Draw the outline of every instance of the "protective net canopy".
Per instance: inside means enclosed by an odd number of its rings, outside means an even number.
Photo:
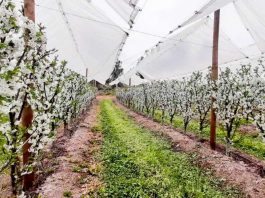
[[[143,1],[139,1],[138,6],[142,8],[142,10],[137,17],[134,24],[133,28],[130,30],[130,34],[120,58],[123,63],[124,70],[127,71],[136,63],[138,58],[144,54],[145,50],[149,49],[162,39],[167,36],[170,30],[180,24],[194,14],[195,11],[199,8],[205,5],[209,0],[188,0],[184,2],[182,1],[162,0],[164,1],[141,0]]]
[[[172,30],[171,30],[170,34],[171,33],[182,27],[194,22],[197,20],[207,16],[208,15],[220,8],[221,8],[229,3],[233,1],[234,0],[212,0],[209,2],[198,11],[196,11],[194,15],[180,25],[176,28]]]
[[[106,1],[121,17],[131,26],[132,26],[137,15],[140,10],[141,9],[137,7],[138,0],[119,0],[121,1],[106,0]]]
[[[213,12],[221,8],[221,25],[219,59],[220,65],[235,61],[258,57],[265,51],[265,0],[187,0],[189,6],[182,6],[183,1],[164,0],[160,1],[136,0],[81,0],[77,1],[67,0],[36,0],[36,22],[41,23],[47,28],[48,48],[54,48],[58,49],[59,58],[67,60],[69,68],[83,75],[88,71],[88,80],[95,80],[104,84],[114,70],[115,65],[118,61],[122,62],[122,67],[129,71],[113,83],[122,82],[129,84],[139,84],[150,80],[169,79],[188,74],[194,71],[203,70],[211,66],[212,58]],[[23,4],[22,0],[14,0],[18,4]]]
[[[245,26],[255,41],[259,49],[263,52],[265,52],[265,15],[264,10],[265,6],[265,2],[261,0],[239,0],[234,3],[237,11],[241,18]]]
[[[151,50],[143,60],[139,63],[137,71],[144,73],[147,73],[151,76],[152,80],[159,79],[174,78],[178,75],[184,75],[199,69],[204,69],[211,65],[212,43],[212,36],[213,22],[209,17],[203,20],[198,22],[184,31],[179,34],[170,37],[165,41],[160,44]],[[225,34],[221,32],[220,35],[220,52],[219,62],[224,63],[235,60],[241,59],[245,57],[243,53],[229,40]]]
[[[36,23],[42,23],[46,28],[48,48],[54,48],[58,49],[59,58],[68,61],[68,67],[73,70],[85,76],[86,74],[86,70],[88,70],[88,80],[96,80],[103,84],[109,78],[117,60],[122,47],[123,46],[128,35],[125,30],[130,28],[129,24],[133,23],[135,17],[138,9],[135,5],[136,1],[128,1],[122,0],[118,1],[98,0],[97,1],[85,0],[74,1],[70,0],[36,0]],[[19,8],[24,1],[16,1]],[[117,5],[119,8],[119,12],[116,12]],[[121,19],[120,14],[125,17]],[[120,13],[121,11],[124,15]]]
[[[234,63],[238,65],[242,62],[251,61],[262,55],[264,52],[265,30],[265,18],[263,10],[265,9],[265,2],[261,0],[238,0],[234,1],[230,0],[211,0],[206,4],[192,16],[171,31],[166,39],[162,39],[159,43],[146,52],[138,61],[135,67],[127,74],[120,78],[123,82],[129,82],[129,78],[137,73],[146,74],[146,80],[174,79],[188,75],[194,71],[205,70],[212,64],[213,25],[212,15],[215,10],[221,9],[221,17],[219,45],[219,63],[221,67],[229,65],[228,63]]]

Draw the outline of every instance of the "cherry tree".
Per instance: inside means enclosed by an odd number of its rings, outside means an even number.
[[[193,97],[195,118],[198,118],[199,122],[199,130],[202,132],[205,127],[207,127],[208,123],[207,117],[211,108],[211,98],[212,90],[210,76],[209,74],[205,76],[200,72],[196,72],[192,74],[190,78],[191,94]]]
[[[74,103],[71,107],[71,111],[76,116],[88,105],[93,98],[93,93],[85,79],[74,72],[67,70],[70,76],[72,81],[68,83],[69,78],[66,78],[66,62],[64,61],[60,62],[55,54],[56,50],[47,50],[46,46],[47,42],[45,34],[45,28],[40,25],[36,25],[21,14],[23,12],[18,12],[10,0],[2,0],[0,3],[0,97],[0,132],[5,139],[5,145],[2,151],[9,157],[6,161],[0,168],[1,171],[10,166],[12,171],[10,171],[12,184],[14,194],[21,193],[22,189],[22,176],[29,174],[33,171],[39,157],[40,152],[50,140],[50,135],[55,129],[56,118],[61,118],[57,115],[60,110],[64,113],[64,106],[62,110],[60,97],[64,95],[71,95],[68,97],[74,97]],[[29,150],[31,157],[27,164],[21,165],[19,158],[22,154],[23,146],[29,142]],[[23,122],[23,113],[34,120],[27,127]],[[65,91],[64,85],[70,83],[73,88],[71,93]],[[33,114],[30,110],[33,109]]]

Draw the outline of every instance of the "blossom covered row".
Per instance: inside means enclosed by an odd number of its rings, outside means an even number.
[[[265,140],[265,65],[264,58],[262,57],[258,60],[249,64],[241,65],[240,68],[232,70],[228,67],[221,71],[218,82],[212,82],[210,75],[205,75],[201,72],[195,72],[192,75],[181,80],[162,81],[158,81],[133,87],[124,88],[117,91],[117,97],[121,102],[137,111],[142,112],[154,117],[155,112],[159,111],[163,120],[167,115],[172,123],[174,116],[181,116],[183,120],[185,130],[192,119],[199,120],[201,132],[209,123],[209,113],[211,109],[212,97],[215,101],[212,106],[216,109],[219,124],[220,122],[227,131],[226,141],[230,143],[235,132],[243,119],[252,120],[256,125]]]
[[[43,26],[36,25],[21,14],[10,0],[2,0],[0,3],[0,136],[4,137],[5,144],[2,151],[8,156],[2,168],[0,162],[0,170],[11,165],[11,177],[15,181],[11,181],[17,186],[20,181],[22,175],[26,174],[32,171],[40,150],[45,146],[57,124],[60,120],[66,122],[75,117],[89,105],[94,97],[94,94],[89,85],[84,77],[66,68],[66,61],[59,62],[55,49],[47,50],[46,45],[47,43]],[[27,142],[31,144],[29,149],[32,155],[31,163],[26,166],[22,167],[18,159],[21,154],[23,145]],[[25,141],[24,133],[27,126],[23,125],[22,115],[33,109],[33,115],[28,115],[33,117],[32,123],[26,132],[30,135]]]

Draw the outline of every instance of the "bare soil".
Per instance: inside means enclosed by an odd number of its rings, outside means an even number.
[[[10,198],[12,194],[11,193],[11,185],[10,176],[6,174],[2,174],[1,176],[0,174],[0,197],[3,198]]]
[[[72,134],[70,138],[65,134],[61,132],[58,138],[51,148],[51,152],[55,154],[46,157],[42,163],[46,170],[46,177],[35,193],[40,195],[44,198],[60,198],[66,196],[74,197],[78,198],[83,195],[91,195],[99,189],[103,185],[99,178],[99,174],[101,167],[101,165],[96,156],[99,151],[100,151],[102,139],[102,134],[94,129],[97,124],[97,117],[99,113],[99,107],[97,99],[93,104],[90,110],[82,121],[76,126],[76,130],[72,131]]]
[[[188,153],[192,153],[197,154],[198,158],[196,164],[205,169],[210,169],[216,177],[223,179],[228,185],[238,187],[247,197],[256,198],[261,198],[265,197],[265,179],[260,176],[257,172],[257,168],[248,163],[241,161],[237,161],[231,157],[229,157],[220,152],[211,150],[208,144],[198,141],[198,139],[189,137],[190,136],[183,134],[182,130],[174,129],[169,126],[164,126],[156,122],[151,119],[130,110],[126,107],[114,100],[117,105],[123,110],[127,112],[130,117],[141,126],[147,128],[155,133],[163,136],[170,140],[171,143],[174,150]]]
[[[254,124],[247,124],[240,126],[238,130],[240,133],[250,135],[255,137],[259,135],[259,132],[257,128]]]

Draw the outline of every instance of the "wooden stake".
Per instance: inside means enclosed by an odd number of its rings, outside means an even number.
[[[22,149],[23,151],[23,165],[25,166],[30,163],[31,154],[29,151],[31,144],[27,143],[29,142],[27,141],[30,136],[31,135],[27,133],[27,129],[31,126],[33,119],[33,111],[31,107],[28,103],[27,101],[27,97],[25,95],[25,98],[23,104],[22,114],[21,121],[22,126],[24,127],[26,131],[24,135],[24,139],[25,143]],[[35,22],[35,0],[24,0],[24,15],[34,22]],[[33,172],[30,174],[24,175],[23,178],[23,190],[28,190],[33,186],[34,178],[34,172]],[[26,34],[25,42],[27,42],[27,36]]]
[[[216,81],[218,80],[218,56],[219,40],[219,36],[220,18],[220,10],[216,10],[214,14],[214,22],[213,41],[212,62],[211,80]],[[216,146],[216,119],[217,121],[216,114],[216,110],[213,105],[213,104],[216,100],[216,98],[212,98],[211,117],[210,136],[210,145],[211,149],[215,150]]]
[[[30,105],[26,102],[25,101],[25,105],[23,109],[21,121],[22,126],[27,130],[31,125],[33,120],[33,111]],[[30,134],[26,132],[25,131],[24,137],[24,141],[27,141],[23,146],[22,151],[23,149],[23,165],[25,166],[29,164],[30,162],[31,157],[32,157],[30,152],[29,151],[31,144],[29,144],[27,140],[30,136]],[[23,188],[24,190],[28,190],[33,186],[34,178],[34,172],[30,173],[32,174],[27,174],[23,176]]]
[[[131,78],[129,78],[129,86],[131,86]]]
[[[35,22],[35,0],[24,0],[24,15],[30,19],[31,20]]]

